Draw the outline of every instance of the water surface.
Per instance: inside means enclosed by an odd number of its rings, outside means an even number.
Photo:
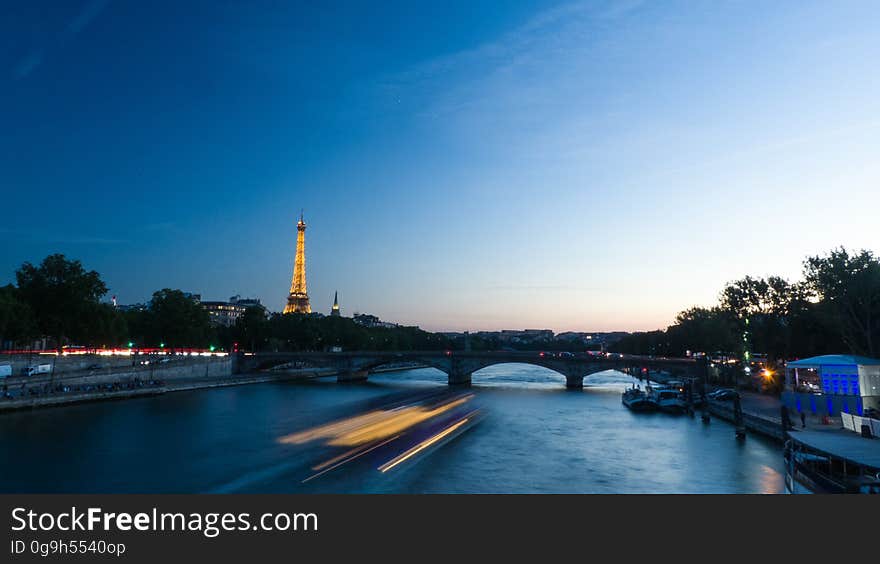
[[[528,365],[497,365],[475,373],[472,390],[488,415],[480,424],[418,461],[386,476],[365,464],[346,466],[303,484],[316,455],[302,446],[279,443],[281,437],[370,409],[391,397],[401,397],[412,391],[444,387],[446,375],[431,368],[373,375],[367,384],[340,385],[331,380],[306,383],[271,383],[175,393],[125,401],[96,403],[0,415],[0,492],[77,492],[194,493],[198,492],[361,493],[780,493],[783,489],[781,452],[777,444],[750,435],[744,443],[735,440],[732,426],[715,418],[706,426],[698,418],[629,412],[620,402],[621,391],[632,381],[623,374],[608,371],[586,378],[584,391],[566,391],[564,378],[548,370]]]

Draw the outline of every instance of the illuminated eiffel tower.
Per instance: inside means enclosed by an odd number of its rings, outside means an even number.
[[[303,220],[303,215],[301,211],[301,217],[297,224],[297,241],[294,271],[287,303],[283,313],[302,313],[307,314],[311,312],[307,291],[305,267],[305,235],[306,225]]]

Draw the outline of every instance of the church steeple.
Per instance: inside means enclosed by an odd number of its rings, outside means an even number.
[[[341,315],[339,306],[338,301],[338,291],[336,291],[334,295],[334,302],[331,311],[331,316],[333,316],[337,317]]]

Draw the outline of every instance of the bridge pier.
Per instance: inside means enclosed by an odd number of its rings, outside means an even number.
[[[368,370],[342,370],[337,373],[337,383],[343,383],[360,382],[367,381],[368,377]]]
[[[472,381],[472,372],[481,367],[473,362],[465,359],[451,358],[449,363],[442,369],[447,373],[448,381],[448,385],[453,386],[470,386]]]
[[[584,375],[566,375],[566,388],[573,390],[579,390],[583,388]]]
[[[448,373],[448,385],[453,386],[470,386],[472,381],[472,373],[459,370],[453,370]]]

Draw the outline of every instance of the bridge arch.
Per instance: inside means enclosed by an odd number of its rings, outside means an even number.
[[[471,382],[481,384],[523,383],[530,384],[550,384],[564,386],[566,385],[568,375],[557,367],[553,367],[537,362],[518,361],[514,362],[495,362],[484,366],[474,371],[471,375]]]
[[[393,355],[374,359],[364,362],[356,363],[352,368],[357,371],[369,372],[375,369],[390,365],[397,364],[402,361],[407,362],[413,362],[422,364],[427,367],[431,367],[446,373],[450,372],[450,363],[430,358],[416,358],[410,357],[403,359]]]
[[[270,353],[255,359],[246,365],[248,370],[264,371],[275,369],[289,365],[293,368],[314,369],[340,369],[342,365],[338,361],[328,357],[312,356],[297,356],[296,353],[282,353],[275,355]]]

